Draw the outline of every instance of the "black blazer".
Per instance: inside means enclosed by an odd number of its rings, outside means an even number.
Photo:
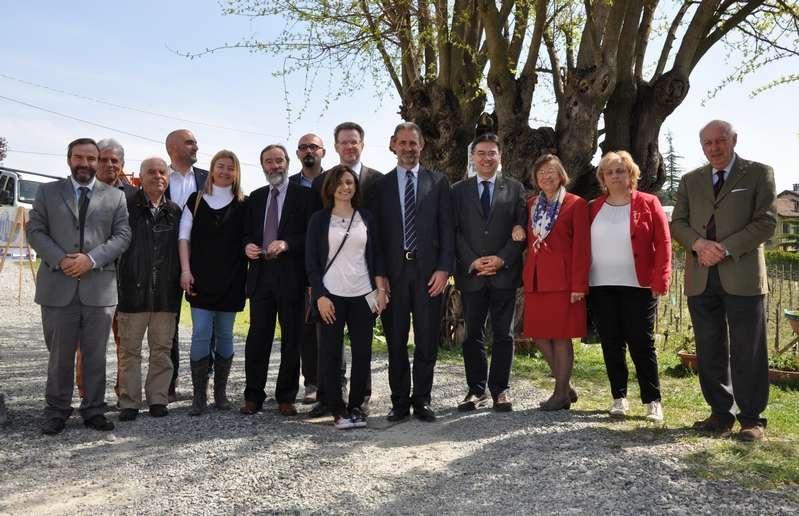
[[[361,207],[369,210],[374,186],[383,175],[381,172],[366,166],[362,165],[361,171],[358,178],[360,206]],[[316,191],[317,209],[322,209],[322,202],[321,198],[323,181],[329,171],[334,169],[340,165],[336,165],[327,171],[322,172],[318,177],[313,180],[312,188],[315,193]]]
[[[209,176],[209,172],[203,169],[193,167],[195,183],[196,187],[196,191],[202,191]],[[165,197],[171,201],[170,187],[168,186],[165,193]],[[183,209],[182,205],[180,209]]]
[[[323,283],[323,274],[327,263],[329,252],[329,243],[328,234],[331,215],[331,210],[325,209],[314,213],[309,222],[305,250],[305,267],[312,290],[312,297],[315,302],[319,297],[330,295]],[[376,286],[374,278],[378,276],[385,276],[383,258],[380,252],[378,227],[374,218],[370,212],[359,208],[357,211],[363,219],[367,228],[367,242],[365,252],[367,266],[373,288]]]
[[[503,176],[497,176],[489,217],[485,219],[478,194],[478,176],[457,182],[452,188],[453,209],[455,218],[456,264],[455,278],[457,288],[467,292],[479,290],[488,282],[493,288],[506,289],[515,289],[521,285],[522,258],[525,242],[514,242],[511,237],[513,225],[520,225],[526,228],[527,214],[525,199],[525,190],[521,183],[514,179]],[[478,276],[468,268],[478,257],[496,255],[503,259],[505,263],[504,267],[493,276]]]
[[[246,287],[246,296],[257,299],[269,293],[290,297],[301,296],[307,283],[304,264],[306,232],[313,208],[312,195],[308,188],[288,183],[278,228],[277,239],[286,241],[289,249],[273,259],[267,260],[262,256],[255,260],[249,260]],[[270,187],[266,186],[253,191],[246,201],[245,227],[243,239],[244,246],[251,243],[263,247],[263,226]]]
[[[423,277],[428,278],[436,270],[453,272],[455,255],[454,228],[449,182],[443,174],[419,167],[416,203],[417,257]],[[381,247],[389,278],[393,278],[400,274],[403,265],[404,241],[404,231],[397,174],[396,168],[380,178],[371,191],[372,197],[371,209],[375,216],[380,229]]]

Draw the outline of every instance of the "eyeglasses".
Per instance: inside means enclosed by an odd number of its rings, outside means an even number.
[[[309,151],[314,152],[322,148],[322,147],[315,144],[301,144],[299,145],[298,146],[298,150],[301,151]]]

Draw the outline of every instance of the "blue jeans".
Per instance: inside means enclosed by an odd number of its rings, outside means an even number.
[[[216,339],[216,355],[226,359],[233,356],[233,326],[236,314],[235,312],[228,312],[212,311],[191,307],[192,323],[192,336],[190,354],[191,361],[198,361],[208,356],[210,352],[211,334],[213,330]]]

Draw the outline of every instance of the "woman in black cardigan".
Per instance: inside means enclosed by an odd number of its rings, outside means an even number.
[[[320,320],[319,371],[325,406],[331,408],[337,429],[346,429],[366,426],[366,417],[361,408],[367,387],[371,362],[371,348],[375,316],[384,310],[388,302],[387,284],[382,258],[379,253],[376,223],[369,211],[358,209],[359,193],[358,179],[349,167],[341,166],[327,172],[322,188],[322,200],[325,208],[312,216],[308,227],[306,245],[306,269],[312,289],[312,299]],[[342,356],[341,352],[345,324],[350,337],[352,359],[348,405],[343,402],[339,381]]]

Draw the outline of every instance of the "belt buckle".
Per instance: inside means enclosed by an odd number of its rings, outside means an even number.
[[[405,251],[404,254],[404,258],[406,261],[410,261],[415,260],[415,251]]]

